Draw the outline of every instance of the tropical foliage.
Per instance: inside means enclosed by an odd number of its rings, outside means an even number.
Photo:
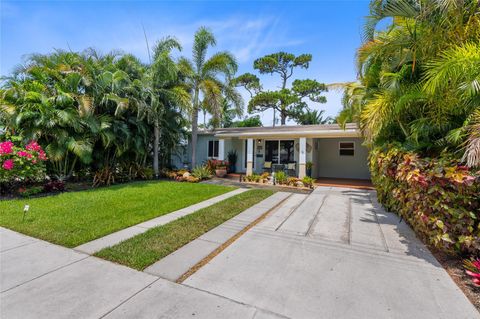
[[[298,117],[297,122],[302,125],[311,125],[326,124],[331,122],[333,120],[329,117],[325,117],[324,119],[324,114],[325,110],[307,110],[305,111],[300,113]]]
[[[155,43],[149,55],[149,63],[144,63],[132,55],[116,51],[104,55],[92,49],[76,52],[57,50],[53,53],[42,55],[37,54],[31,55],[9,77],[3,78],[0,90],[0,126],[5,133],[18,135],[24,141],[35,140],[43,146],[48,156],[47,170],[50,176],[62,180],[87,176],[94,181],[95,186],[113,183],[119,181],[159,176],[160,170],[169,166],[180,142],[188,138],[187,130],[191,122],[195,139],[199,109],[206,110],[214,116],[214,126],[230,126],[236,116],[242,116],[242,98],[229,83],[237,68],[234,57],[229,52],[219,52],[206,59],[207,48],[215,44],[213,33],[201,27],[196,34],[192,62],[184,58],[177,59],[172,56],[182,49],[180,43],[172,37],[167,37]],[[146,168],[153,167],[153,173]]]
[[[206,28],[202,27],[195,34],[191,60],[182,57],[179,62],[179,66],[184,75],[184,80],[192,92],[192,103],[191,122],[192,134],[191,138],[192,146],[192,167],[196,167],[196,149],[198,130],[198,117],[200,109],[207,111],[218,121],[222,116],[222,111],[225,107],[225,100],[233,104],[238,113],[242,113],[243,101],[238,93],[231,84],[231,80],[237,70],[237,64],[234,56],[228,52],[217,52],[207,59],[207,54],[209,47],[216,45],[216,40],[211,31]]]
[[[480,8],[477,0],[451,1],[421,0],[372,0],[364,34],[364,42],[357,53],[359,76],[358,82],[344,84],[344,109],[336,119],[342,123],[358,120],[368,142],[374,146],[396,141],[402,143],[407,148],[425,154],[435,156],[446,150],[464,159],[470,167],[480,166]],[[380,22],[387,23],[386,28],[378,31],[377,26]]]
[[[188,93],[176,86],[175,67],[162,47],[162,42],[156,46],[152,65],[145,65],[131,55],[114,52],[104,55],[90,49],[80,53],[60,51],[45,55],[33,55],[9,77],[5,79],[1,91],[1,123],[8,132],[14,132],[26,140],[35,139],[44,146],[50,160],[48,167],[52,174],[61,179],[66,179],[82,170],[86,170],[93,174],[100,171],[113,172],[119,164],[145,166],[152,146],[158,145],[167,154],[172,151],[172,145],[182,137],[184,121],[180,113],[180,106],[187,104],[182,102],[188,99]],[[160,127],[163,143],[153,142],[153,130]]]
[[[480,176],[474,174],[468,167],[458,165],[458,161],[447,154],[437,158],[420,158],[416,153],[402,149],[399,145],[388,145],[383,148],[377,148],[370,153],[370,166],[372,174],[372,180],[377,187],[378,199],[387,209],[398,213],[423,237],[431,244],[439,249],[449,252],[477,253],[480,249],[480,222],[478,216],[480,209]]]

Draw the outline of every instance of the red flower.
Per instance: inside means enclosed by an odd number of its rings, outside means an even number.
[[[31,158],[31,155],[25,151],[18,151],[17,154],[18,156],[23,157],[28,157],[29,154]]]
[[[40,145],[35,141],[32,141],[28,144],[27,144],[25,148],[27,149],[27,150],[40,152],[42,149]]]
[[[5,141],[5,142],[0,143],[0,155],[7,154],[11,154],[13,150],[12,150],[14,145],[13,142],[9,141]]]
[[[14,163],[13,159],[9,159],[5,161],[2,166],[5,170],[12,170],[14,167]]]

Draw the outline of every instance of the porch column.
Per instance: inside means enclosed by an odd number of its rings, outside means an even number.
[[[219,139],[218,150],[218,160],[219,160],[223,161],[225,157],[224,150],[224,139]]]
[[[247,142],[247,160],[246,175],[252,175],[253,173],[253,139],[248,139]]]
[[[302,178],[306,176],[306,139],[305,137],[301,137],[299,140],[299,178]]]

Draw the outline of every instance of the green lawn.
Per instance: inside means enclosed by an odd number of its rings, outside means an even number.
[[[183,183],[166,181],[156,181],[154,182],[139,182],[77,192],[70,192],[48,197],[29,199],[21,199],[0,201],[0,225],[13,230],[54,243],[69,247],[73,247],[122,229],[139,223],[174,211],[233,190],[232,187],[204,184]],[[23,208],[25,204],[30,204],[30,211],[26,219],[22,222]]]
[[[275,191],[255,189],[240,194],[225,200],[164,225],[152,229],[120,243],[116,245],[102,250],[95,254],[96,256],[140,270],[142,270],[210,230],[228,220],[248,208],[273,194]]]

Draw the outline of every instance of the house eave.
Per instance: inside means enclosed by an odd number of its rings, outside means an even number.
[[[313,138],[330,138],[353,137],[361,137],[361,133],[357,130],[343,130],[341,131],[317,131],[319,132],[311,131],[279,132],[260,132],[228,133],[216,133],[214,136],[218,138],[233,138],[246,139],[253,138],[257,139],[280,138],[298,138],[302,137]]]

